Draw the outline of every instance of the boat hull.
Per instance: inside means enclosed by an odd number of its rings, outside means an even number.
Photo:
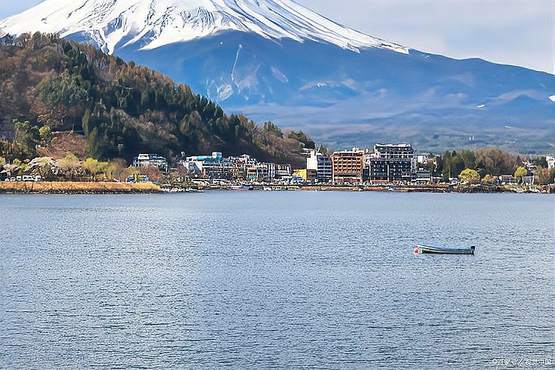
[[[441,248],[435,247],[418,245],[415,250],[418,254],[436,254],[459,255],[474,255],[475,251],[475,247],[465,248]]]

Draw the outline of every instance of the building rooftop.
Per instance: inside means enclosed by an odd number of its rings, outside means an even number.
[[[410,144],[405,144],[407,143],[399,144],[390,144],[379,143],[375,144],[375,147],[381,147],[379,146],[388,147],[405,148],[410,148],[413,146]]]

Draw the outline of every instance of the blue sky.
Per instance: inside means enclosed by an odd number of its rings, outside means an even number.
[[[329,18],[368,34],[424,51],[441,54],[457,58],[479,57],[495,62],[518,65],[539,70],[555,73],[554,45],[555,41],[555,1],[551,0],[342,0],[295,0],[300,3],[319,12]],[[14,14],[40,2],[40,0],[0,0],[0,18]]]

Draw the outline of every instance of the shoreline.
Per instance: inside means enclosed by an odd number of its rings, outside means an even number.
[[[310,191],[333,192],[386,192],[409,193],[512,193],[541,194],[555,194],[555,186],[549,186],[532,190],[521,187],[477,185],[469,186],[451,186],[447,184],[421,185],[368,185],[364,186],[324,185],[253,185],[240,189],[233,189],[229,186],[214,185],[189,188],[168,185],[162,186],[152,183],[93,182],[81,182],[71,181],[65,182],[60,181],[56,182],[0,182],[0,194],[139,194],[174,193],[213,191]]]
[[[152,183],[140,183],[102,182],[0,182],[0,194],[12,193],[21,194],[137,194],[162,193],[160,186]]]

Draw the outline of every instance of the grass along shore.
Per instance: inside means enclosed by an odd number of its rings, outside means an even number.
[[[161,192],[160,186],[152,183],[136,183],[108,182],[61,182],[0,182],[0,193],[41,193],[64,194],[68,193],[77,194],[90,193],[94,194],[115,193],[154,193]]]

